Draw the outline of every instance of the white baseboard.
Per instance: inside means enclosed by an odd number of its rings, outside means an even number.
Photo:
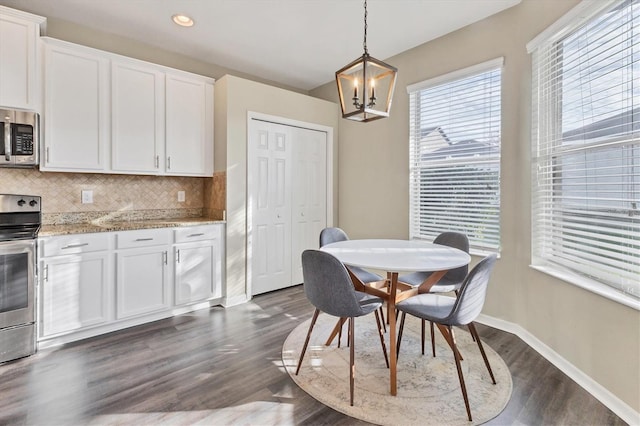
[[[514,334],[520,338],[526,343],[573,380],[617,415],[623,420],[630,425],[640,425],[640,414],[627,404],[578,368],[564,358],[520,325],[482,314],[478,317],[477,322],[489,326]]]
[[[240,295],[231,297],[225,297],[222,301],[222,306],[226,308],[248,302],[250,299],[246,294],[242,294],[244,295]]]

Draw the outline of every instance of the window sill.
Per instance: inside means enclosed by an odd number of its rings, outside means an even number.
[[[534,265],[530,265],[531,268],[549,275],[561,280],[577,286],[606,298],[613,301],[634,309],[640,311],[640,300],[620,292],[606,285],[572,273],[548,266]]]

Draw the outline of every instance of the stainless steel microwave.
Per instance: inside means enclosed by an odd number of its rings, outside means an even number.
[[[0,167],[34,167],[38,165],[39,155],[38,151],[39,131],[39,118],[37,113],[27,111],[4,109],[0,109]]]

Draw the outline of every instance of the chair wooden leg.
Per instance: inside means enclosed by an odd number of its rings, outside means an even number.
[[[309,342],[311,333],[320,312],[320,310],[316,308],[313,315],[303,347],[301,353],[295,374],[298,375],[302,362],[304,356]]]
[[[354,382],[355,378],[354,357],[355,357],[354,350],[354,319],[352,316],[349,320],[349,333],[350,355],[350,405],[353,406],[354,404]]]
[[[381,344],[387,368],[389,368],[389,361],[387,353],[386,346],[384,341],[384,337],[382,329],[381,320],[378,311],[374,311],[376,320],[377,327],[379,334]]]
[[[472,421],[472,418],[468,398],[465,384],[463,374],[460,363],[461,359],[458,351],[457,350],[457,346],[455,342],[455,338],[452,326],[448,326],[448,331],[449,331],[454,350],[454,357],[462,392],[469,421]]]
[[[489,373],[492,380],[493,384],[497,384],[495,379],[487,357],[484,350],[479,336],[473,322],[468,324],[468,327],[472,336],[477,343],[484,361],[486,367]]]
[[[421,350],[423,356],[425,352],[425,326],[426,320],[422,319],[421,322]]]
[[[386,328],[386,324],[384,314],[384,310],[382,305],[379,309],[379,311],[381,318],[382,323],[385,334],[387,330]]]
[[[430,322],[431,344],[432,342],[432,354],[434,358],[436,356],[435,347],[435,339],[434,326],[433,322]]]
[[[405,322],[406,312],[402,312],[397,339],[396,352],[396,365],[398,360],[400,349],[403,332],[404,324]]]

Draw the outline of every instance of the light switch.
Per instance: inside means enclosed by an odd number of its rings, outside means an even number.
[[[185,191],[178,191],[178,198],[177,196],[178,202],[185,202]]]
[[[93,203],[93,191],[91,190],[82,190],[81,193],[81,200],[82,204],[89,204]]]

